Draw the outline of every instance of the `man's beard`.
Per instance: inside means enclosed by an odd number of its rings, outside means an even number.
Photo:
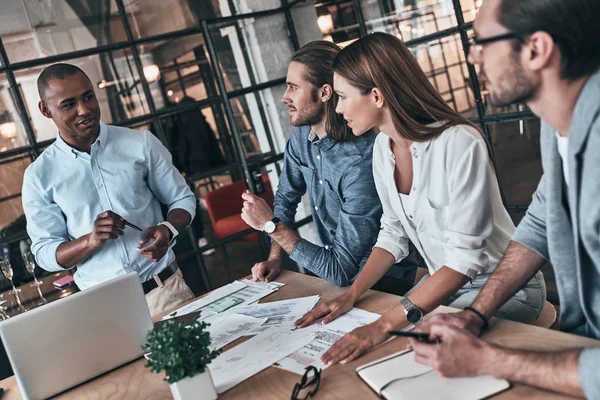
[[[297,108],[296,111],[296,115],[295,119],[290,116],[290,123],[295,126],[310,126],[315,125],[321,122],[323,118],[324,110],[324,106],[322,102],[316,101],[317,102],[312,102],[301,110]]]
[[[518,103],[525,103],[533,97],[537,89],[538,85],[529,78],[526,75],[522,67],[514,56],[511,60],[511,64],[505,75],[505,78],[496,90],[492,90],[490,94],[490,102],[495,106],[502,107]]]

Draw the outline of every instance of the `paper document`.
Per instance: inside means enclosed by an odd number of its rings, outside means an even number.
[[[274,282],[267,283],[248,280],[241,281],[235,281],[214,291],[206,296],[195,301],[187,305],[164,317],[163,320],[197,311],[202,309],[201,318],[203,320],[217,313],[231,310],[239,306],[244,306],[257,301],[275,292],[281,287],[285,285],[284,283]]]
[[[259,327],[254,328],[250,334],[257,334],[268,330],[279,329],[291,329],[294,327],[293,322],[303,316],[306,312],[310,311],[319,300],[320,296],[310,296],[308,297],[272,302],[261,304],[250,305],[242,307],[239,306],[232,309],[234,313],[260,318],[268,318],[265,324]]]
[[[240,284],[247,285],[242,289],[222,298],[202,309],[203,311],[218,313],[228,310],[232,312],[239,307],[245,306],[252,302],[256,301],[273,293],[279,289],[276,287],[262,286],[242,283]],[[233,302],[237,303],[230,308],[224,308],[222,303],[229,303]]]
[[[266,283],[266,282],[250,280],[248,279],[243,279],[245,280],[238,281],[236,282],[240,282],[249,286],[254,285],[260,287],[267,287],[271,289],[278,289],[283,286],[285,286],[285,283],[277,282],[274,281]]]
[[[244,283],[236,281],[232,283],[217,289],[206,296],[184,306],[178,309],[172,313],[163,317],[163,320],[197,311],[223,298],[241,290],[247,287]],[[204,320],[205,315],[202,316]]]
[[[207,329],[210,334],[211,342],[209,346],[210,350],[217,350],[221,348],[243,336],[249,335],[251,331],[260,326],[267,321],[267,318],[258,318],[232,313],[233,314],[221,315],[216,315],[206,319],[203,321],[211,325]]]
[[[321,356],[338,340],[347,333],[357,328],[373,322],[379,318],[379,314],[373,313],[357,308],[353,308],[352,310],[326,325],[323,325],[319,322],[297,331],[308,331],[313,332],[316,336],[314,341],[279,362],[279,367],[288,371],[303,375],[307,366],[312,365],[318,368],[326,368],[327,366],[320,361]]]
[[[265,332],[221,354],[208,365],[218,394],[220,394],[245,380],[306,345],[314,340],[314,333],[300,330],[292,331],[283,330]]]

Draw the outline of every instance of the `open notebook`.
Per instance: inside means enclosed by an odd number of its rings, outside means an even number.
[[[361,366],[356,369],[358,375],[379,395],[389,400],[408,400],[412,399],[429,400],[480,400],[507,389],[511,386],[508,381],[497,379],[487,376],[471,378],[457,378],[451,379],[440,377],[433,369],[415,362],[413,351],[407,350],[383,358]]]

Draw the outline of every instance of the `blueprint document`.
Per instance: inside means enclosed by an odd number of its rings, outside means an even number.
[[[304,330],[291,331],[287,330],[269,331],[262,333],[231,349],[221,354],[208,365],[218,394],[220,394],[263,370],[313,341],[314,333]]]
[[[307,297],[252,305],[241,307],[240,306],[230,309],[235,313],[258,318],[267,318],[266,323],[260,326],[255,328],[247,334],[249,335],[256,334],[269,330],[278,329],[291,329],[294,327],[293,322],[303,316],[306,312],[310,311],[319,300],[320,296],[311,296]]]
[[[320,357],[338,340],[347,333],[357,328],[373,322],[379,318],[379,314],[373,313],[357,308],[353,308],[352,310],[326,325],[323,325],[319,322],[302,329],[297,330],[297,332],[307,331],[315,333],[315,340],[277,363],[280,368],[302,375],[303,375],[307,366],[312,365],[318,368],[326,368],[327,366],[320,361]]]

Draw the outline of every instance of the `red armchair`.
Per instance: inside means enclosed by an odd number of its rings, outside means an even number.
[[[246,189],[244,181],[236,181],[231,184],[221,187],[209,192],[205,197],[206,205],[216,239],[219,240],[236,233],[240,232],[250,227],[241,219],[241,211],[243,204],[243,200],[241,196]],[[274,194],[267,174],[263,174],[262,179],[265,190],[260,196],[273,208]],[[259,242],[259,233],[252,233],[241,238],[238,240]]]

